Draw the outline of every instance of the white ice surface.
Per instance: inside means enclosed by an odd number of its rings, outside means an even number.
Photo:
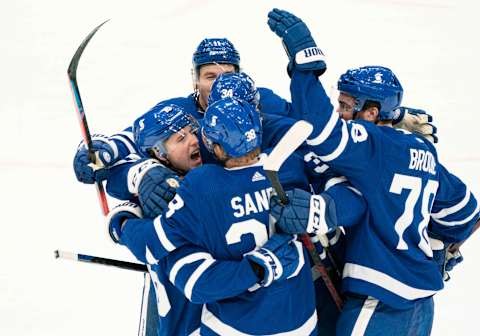
[[[59,249],[128,260],[134,260],[125,249],[113,245],[108,240],[94,187],[76,183],[72,168],[72,157],[81,136],[66,75],[67,66],[76,48],[90,30],[105,19],[112,19],[98,33],[87,48],[79,65],[78,80],[91,131],[109,134],[126,126],[137,116],[164,98],[187,95],[191,91],[190,72],[191,53],[203,37],[225,36],[232,40],[241,52],[243,68],[256,80],[258,86],[270,87],[283,96],[289,98],[286,57],[279,41],[266,25],[266,13],[273,7],[289,9],[308,23],[319,45],[327,55],[329,69],[322,82],[330,87],[341,72],[350,67],[372,64],[388,65],[397,73],[405,89],[404,104],[423,108],[432,113],[440,135],[439,151],[441,159],[480,196],[480,155],[478,151],[479,79],[479,6],[476,1],[416,0],[310,1],[128,1],[14,0],[0,4],[0,90],[1,138],[0,181],[3,192],[1,199],[0,269],[0,335],[136,335],[142,276],[138,273],[53,259],[53,250]],[[465,261],[452,274],[453,279],[437,297],[433,335],[472,335],[478,332],[478,277],[479,239],[475,237],[464,246]]]

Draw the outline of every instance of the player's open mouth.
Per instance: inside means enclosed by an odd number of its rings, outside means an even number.
[[[200,153],[199,149],[197,149],[193,151],[190,156],[191,160],[196,161],[201,159],[200,157]]]

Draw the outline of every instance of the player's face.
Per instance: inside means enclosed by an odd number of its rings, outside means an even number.
[[[198,78],[195,84],[199,92],[199,102],[201,107],[205,110],[208,105],[208,100],[213,82],[220,74],[224,73],[228,73],[235,72],[235,66],[230,64],[207,64],[200,67],[199,71]]]
[[[164,145],[167,152],[167,157],[173,167],[182,171],[187,172],[196,167],[202,164],[201,156],[200,155],[198,139],[196,134],[191,132],[191,126],[188,126],[170,136]]]
[[[337,111],[342,119],[347,120],[352,120],[354,116],[355,98],[345,93],[341,92],[340,93],[338,99],[338,104]]]

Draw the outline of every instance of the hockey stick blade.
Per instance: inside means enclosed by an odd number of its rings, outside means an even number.
[[[148,272],[147,265],[130,262],[112,259],[82,254],[77,254],[77,253],[58,250],[54,251],[55,258],[65,259],[83,262],[103,265],[106,266],[111,266],[123,269],[141,272]]]
[[[282,203],[288,202],[286,195],[279,181],[277,173],[284,162],[309,136],[313,130],[313,126],[306,121],[300,120],[295,123],[286,133],[268,156],[264,163],[263,167],[267,176],[271,182],[273,187],[279,196]]]
[[[76,51],[70,62],[67,73],[70,79],[76,79],[76,74],[79,61],[81,56],[87,45],[92,38],[95,34],[105,23],[109,21],[109,19],[102,23],[92,30],[82,42]]]
[[[90,162],[95,163],[96,159],[93,149],[91,137],[82,101],[76,77],[77,77],[77,69],[80,58],[87,45],[95,34],[108,20],[106,20],[91,31],[77,49],[71,60],[67,71],[70,85],[72,92],[76,109],[77,115],[81,129],[83,138],[87,146]],[[107,215],[109,211],[108,204],[103,185],[101,182],[96,182],[96,187],[99,200],[103,214]]]

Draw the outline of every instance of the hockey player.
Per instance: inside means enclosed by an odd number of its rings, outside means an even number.
[[[128,131],[121,134],[111,137],[94,137],[93,142],[98,159],[95,165],[90,162],[85,147],[80,147],[75,158],[75,172],[79,180],[88,183],[92,183],[96,180],[101,180],[108,177],[107,191],[112,195],[124,199],[136,200],[136,196],[123,186],[133,183],[128,178],[129,164],[124,165],[124,158],[136,160],[137,158],[135,146]],[[208,94],[209,82],[215,74],[215,70],[222,72],[236,71],[239,67],[239,60],[238,53],[228,40],[215,41],[217,39],[207,39],[200,44],[193,58],[194,64],[194,81],[195,93],[185,98],[178,98],[171,100],[186,107],[190,114],[200,117],[205,106],[205,98]],[[282,99],[276,99],[269,89],[259,88],[261,95],[261,105],[263,110],[287,115],[292,108]],[[163,207],[167,203],[161,200],[164,196],[167,200],[175,193],[167,183],[156,183],[157,189],[151,189],[149,201],[154,202],[158,205],[163,202]],[[172,178],[172,172],[160,166],[148,171],[161,181]],[[272,131],[265,133],[264,139],[272,138],[269,143],[282,136],[281,132]],[[283,122],[278,117],[273,116],[264,118],[267,130],[269,119],[274,125]]]
[[[432,144],[413,134],[396,130],[391,127],[394,110],[400,103],[403,91],[397,78],[389,69],[378,67],[366,67],[347,71],[339,80],[339,89],[355,99],[355,121],[344,122],[335,113],[315,73],[325,70],[323,55],[316,45],[306,25],[298,18],[287,12],[275,9],[269,13],[269,26],[283,41],[290,59],[292,103],[315,128],[309,143],[319,157],[333,169],[346,176],[363,195],[368,205],[368,215],[358,224],[347,228],[346,264],[343,273],[343,289],[347,294],[347,301],[337,325],[338,335],[372,335],[394,330],[396,335],[426,335],[430,333],[433,317],[433,295],[443,287],[442,274],[437,269],[427,231],[437,234],[448,242],[461,241],[470,234],[473,224],[477,221],[479,209],[475,198],[461,181],[445,169],[438,160],[436,151]],[[307,231],[325,233],[333,228],[318,218],[323,218],[322,197],[313,196],[301,205],[297,197],[282,211],[296,217],[294,221],[280,219],[279,225],[288,232]]]
[[[160,335],[177,334],[187,334],[199,326],[199,309],[200,305],[189,302],[201,303],[208,302],[238,294],[239,284],[234,282],[224,283],[222,279],[229,278],[236,278],[248,264],[243,263],[234,267],[223,267],[224,262],[215,260],[211,257],[208,261],[216,264],[203,272],[200,280],[195,282],[195,286],[189,286],[191,290],[185,292],[185,296],[179,294],[168,280],[176,277],[168,273],[168,269],[172,268],[175,275],[176,265],[181,265],[189,260],[194,260],[192,265],[185,266],[182,276],[189,278],[196,269],[203,256],[207,255],[208,251],[197,246],[190,245],[181,247],[153,266],[152,278],[157,295],[157,301],[159,307]],[[152,175],[148,172],[162,163],[184,176],[176,166],[182,157],[186,163],[192,162],[190,155],[198,150],[197,138],[194,134],[197,128],[196,122],[179,107],[171,103],[164,106],[159,106],[145,117],[137,121],[134,128],[137,146],[145,156],[149,155],[157,160],[150,159],[140,162],[134,170],[136,175],[132,178],[134,186],[138,186],[140,195],[147,193],[152,186]],[[302,187],[308,190],[308,182],[305,174],[300,172],[305,168],[301,157],[297,157],[294,168],[281,172],[281,177],[287,187]],[[323,294],[324,290],[316,295],[322,310],[320,330],[324,331],[330,327],[330,322],[325,317],[325,313],[328,309],[328,293]],[[109,222],[125,211],[138,211],[138,207],[132,205],[113,208],[109,215]],[[348,193],[350,189],[342,190],[339,185],[328,192],[334,197]],[[159,201],[154,197],[146,197],[150,207],[157,207],[159,213],[162,207],[155,204]],[[248,99],[248,91],[234,90],[233,96],[239,95]],[[350,203],[351,209],[357,199],[362,207],[363,203],[354,193],[349,193],[353,199]],[[180,182],[173,176],[168,179],[173,184]],[[324,289],[319,279],[316,284],[316,289]],[[229,87],[229,83],[220,79],[224,87]],[[336,307],[332,304],[331,310],[336,314]],[[211,292],[212,286],[221,290]],[[140,257],[143,262],[147,261],[144,257]],[[222,270],[220,277],[217,270]],[[233,264],[230,260],[227,266]],[[247,282],[248,287],[252,284]]]
[[[274,334],[286,332],[313,336],[316,332],[316,318],[313,287],[309,266],[304,261],[303,248],[283,235],[271,235],[268,223],[268,200],[271,187],[261,166],[264,156],[260,156],[261,130],[258,112],[247,103],[228,98],[216,102],[207,109],[202,133],[209,148],[224,165],[204,165],[189,172],[183,181],[167,211],[153,221],[127,219],[121,228],[119,218],[135,216],[121,213],[115,217],[110,226],[113,236],[128,246],[140,260],[152,263],[180,247],[192,244],[208,251],[195,258],[187,258],[171,267],[170,277],[176,285],[184,290],[186,296],[194,300],[205,300],[207,304],[202,316],[201,335],[226,335],[238,333],[257,335]],[[226,283],[221,287],[215,286],[203,291],[197,288],[208,288],[209,283],[205,281],[204,274],[210,277],[213,272]],[[231,261],[221,267],[212,258]],[[138,245],[135,241],[140,237],[146,241],[146,245]],[[284,315],[272,314],[272,309],[289,313]],[[227,292],[226,288],[236,287],[236,292]],[[252,264],[256,265],[257,273],[253,272]],[[309,183],[303,178],[305,189]],[[297,164],[303,165],[302,160],[296,160]]]
[[[78,148],[74,158],[74,171],[79,182],[92,184],[96,181],[107,181],[107,192],[112,196],[119,199],[136,201],[136,195],[131,194],[127,187],[127,173],[133,162],[140,158],[139,153],[135,145],[131,128],[127,128],[126,130],[110,137],[99,135],[93,137],[92,145],[97,158],[95,163],[90,162],[88,151],[83,143]],[[229,40],[222,38],[208,38],[201,41],[197,47],[192,57],[192,75],[194,92],[186,97],[179,97],[166,100],[158,104],[165,104],[172,103],[181,107],[198,120],[203,119],[203,112],[207,105],[212,82],[220,73],[238,72],[240,68],[240,55],[234,46]],[[295,117],[291,104],[276,95],[270,90],[266,88],[257,88],[260,109],[270,117],[265,119],[265,136],[268,143],[268,137],[278,138],[279,134],[276,129],[269,131],[268,119],[275,128],[280,119],[276,115]],[[420,131],[434,134],[436,130],[428,126],[428,122],[422,114],[416,115],[403,111],[398,114],[402,127],[414,128]],[[200,142],[200,150],[205,162],[209,162],[209,155]],[[168,170],[162,172],[167,176],[171,175]],[[160,176],[160,168],[158,170]]]

